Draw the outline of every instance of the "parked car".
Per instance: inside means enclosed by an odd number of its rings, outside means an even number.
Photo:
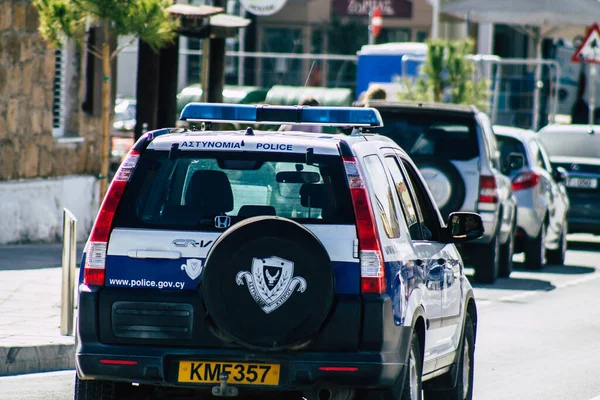
[[[541,269],[546,262],[553,264],[563,264],[567,248],[567,235],[568,231],[567,214],[570,205],[565,186],[568,172],[561,167],[552,167],[545,145],[541,143],[539,135],[529,130],[503,126],[494,126],[494,131],[498,140],[502,164],[507,175],[511,178],[513,192],[517,200],[517,227],[515,247],[515,253],[525,252],[525,267],[532,269]]]
[[[386,136],[358,133],[354,135],[261,131],[248,128],[238,131],[194,131],[171,129],[152,131],[140,138],[122,163],[106,194],[83,254],[77,307],[75,399],[145,399],[155,392],[171,399],[199,395],[254,398],[295,399],[421,399],[423,389],[428,399],[472,399],[477,313],[475,299],[456,245],[482,236],[484,223],[478,213],[452,212],[444,224],[423,178],[407,153]],[[382,123],[375,109],[322,108],[310,107],[291,113],[287,107],[192,104],[184,108],[181,119],[212,122],[276,124],[321,123],[364,128]]]
[[[134,131],[136,123],[136,100],[132,98],[117,98],[115,102],[113,128],[111,138],[111,150],[110,163],[111,177],[115,173],[123,158],[128,152],[134,143]]]
[[[376,133],[390,137],[404,149],[414,161],[425,179],[444,218],[454,211],[477,212],[483,217],[485,233],[482,239],[463,245],[461,251],[466,262],[475,266],[475,282],[493,283],[497,276],[507,277],[512,273],[514,232],[516,228],[516,201],[512,193],[510,179],[501,173],[500,156],[490,120],[486,114],[473,107],[445,104],[435,104],[404,102],[370,101],[368,105],[380,111],[385,127],[373,129]]]
[[[570,203],[568,215],[569,232],[600,234],[600,187],[599,183],[600,177],[600,125],[548,125],[538,132],[539,139],[548,149],[550,161],[554,167],[562,167],[568,172],[568,178],[565,182]]]

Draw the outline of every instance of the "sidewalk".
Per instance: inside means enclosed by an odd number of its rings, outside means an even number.
[[[74,337],[60,335],[62,272],[61,265],[62,245],[20,245],[0,246],[0,376],[68,369],[74,368]],[[82,252],[78,247],[77,258]]]

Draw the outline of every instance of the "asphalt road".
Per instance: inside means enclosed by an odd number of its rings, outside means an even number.
[[[476,285],[475,290],[478,303],[479,319],[475,360],[475,400],[600,400],[600,380],[597,369],[600,352],[600,273],[599,259],[600,239],[587,236],[572,236],[565,266],[549,266],[538,272],[526,271],[518,267],[510,279],[499,279],[495,285]],[[61,372],[0,378],[0,400],[72,400],[74,371]]]

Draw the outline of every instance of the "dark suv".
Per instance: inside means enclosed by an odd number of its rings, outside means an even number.
[[[385,125],[373,131],[391,138],[403,148],[415,162],[426,181],[444,218],[454,211],[478,212],[484,221],[485,231],[484,237],[463,247],[462,257],[475,268],[475,282],[493,283],[497,276],[508,277],[512,271],[512,263],[516,222],[516,202],[512,193],[510,179],[502,173],[499,150],[490,120],[487,115],[474,107],[432,103],[371,101],[369,105],[379,110]]]

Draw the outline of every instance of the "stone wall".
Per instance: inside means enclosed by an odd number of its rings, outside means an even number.
[[[81,111],[85,80],[83,74],[84,58],[76,45],[69,45],[70,68],[73,72],[68,78],[67,95],[68,103],[65,139],[80,138],[73,140],[63,140],[52,137],[53,84],[55,69],[55,52],[38,34],[38,17],[36,9],[26,0],[1,0],[0,5],[0,181],[28,178],[42,178],[73,175],[97,175],[100,167],[100,118]]]

